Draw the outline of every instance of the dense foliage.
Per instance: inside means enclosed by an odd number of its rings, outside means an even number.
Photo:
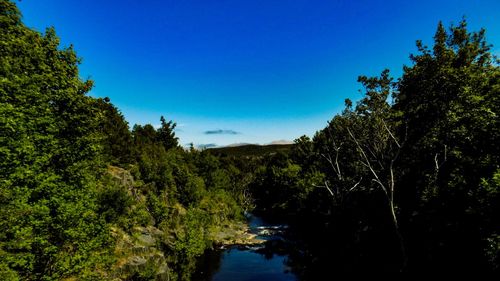
[[[394,80],[387,69],[378,77],[358,77],[364,88],[364,98],[355,104],[347,99],[345,109],[311,139],[305,136],[298,138],[293,146],[252,147],[200,151],[181,148],[175,135],[176,124],[161,116],[159,129],[147,124],[130,127],[120,112],[107,98],[93,98],[87,95],[94,82],[79,78],[78,67],[80,61],[72,47],[62,48],[52,27],[43,34],[26,27],[15,4],[7,0],[0,0],[0,280],[53,280],[68,279],[91,280],[189,280],[197,258],[217,240],[217,234],[243,219],[244,210],[289,220],[297,251],[291,252],[289,263],[303,280],[320,280],[325,271],[469,271],[498,272],[500,260],[500,219],[499,114],[500,69],[486,42],[484,30],[470,34],[464,21],[448,30],[439,24],[432,49],[417,41],[418,54],[411,56],[412,65],[404,67],[402,78]]]
[[[79,79],[78,66],[80,61],[72,47],[61,48],[53,28],[49,28],[43,35],[23,25],[19,11],[11,1],[1,0],[0,5],[0,244],[0,280],[55,280],[71,278],[103,280],[116,278],[136,280],[148,280],[157,278],[188,279],[194,265],[194,258],[210,247],[215,233],[232,222],[242,219],[244,200],[245,174],[232,165],[226,165],[211,155],[192,150],[186,151],[178,146],[174,123],[161,117],[161,125],[157,130],[150,125],[135,125],[131,131],[119,110],[107,99],[96,99],[85,95],[92,89],[92,82]]]
[[[310,256],[298,256],[296,262],[309,268],[303,277],[314,279],[308,274],[320,272],[330,264],[336,264],[336,270],[349,271],[361,269],[397,271],[498,271],[500,245],[499,194],[499,108],[500,72],[496,58],[492,57],[489,46],[485,40],[485,30],[469,33],[464,20],[457,26],[452,26],[448,31],[439,23],[432,50],[417,40],[418,54],[411,56],[412,65],[404,67],[403,77],[394,82],[387,69],[378,77],[358,77],[365,90],[365,97],[355,105],[347,99],[345,110],[330,121],[328,126],[316,134],[313,140],[303,137],[297,140],[292,153],[287,157],[272,157],[268,165],[260,170],[254,188],[258,207],[292,217],[302,228],[305,247],[311,251]],[[317,183],[314,189],[310,183],[302,185],[309,180]]]
[[[82,276],[91,276],[106,262],[100,252],[108,250],[110,242],[104,222],[96,215],[96,191],[97,179],[94,166],[100,166],[98,135],[99,114],[95,100],[85,95],[92,86],[92,81],[82,81],[78,75],[78,59],[72,47],[58,49],[59,41],[53,29],[48,29],[44,35],[27,28],[22,24],[16,7],[8,1],[0,1],[0,132],[0,273],[9,278],[52,279],[63,278],[78,273]]]

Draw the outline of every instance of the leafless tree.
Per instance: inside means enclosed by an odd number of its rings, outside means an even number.
[[[331,146],[326,147],[327,153],[320,153],[320,156],[328,162],[337,179],[337,182],[333,184],[327,180],[324,180],[324,185],[317,185],[315,187],[326,188],[332,197],[334,201],[334,203],[341,207],[348,195],[359,187],[361,182],[363,178],[361,177],[356,183],[348,182],[342,171],[339,161],[340,154],[342,147],[344,144],[343,142],[337,143],[329,127],[327,128],[329,135],[329,139],[332,141]]]
[[[379,132],[376,132],[380,137],[365,138],[367,143],[362,144],[360,140],[352,131],[348,126],[347,129],[348,134],[355,144],[360,157],[360,163],[367,169],[372,178],[371,181],[375,182],[384,193],[387,200],[393,225],[398,238],[401,252],[403,259],[403,268],[406,266],[407,258],[403,239],[399,227],[394,199],[396,183],[394,172],[395,168],[394,164],[397,160],[404,143],[398,140],[391,131],[384,120],[380,118]],[[375,143],[377,142],[387,142],[385,143]],[[379,166],[374,168],[374,164]],[[382,157],[386,159],[380,159]]]

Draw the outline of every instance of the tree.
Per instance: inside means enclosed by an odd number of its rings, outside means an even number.
[[[137,124],[133,126],[132,134],[134,142],[134,144],[140,151],[140,149],[156,143],[157,141],[157,133],[153,126],[151,124],[147,124],[143,126]]]
[[[380,77],[371,77],[361,76],[357,79],[365,88],[365,97],[359,102],[353,110],[351,100],[346,100],[346,108],[342,114],[333,118],[325,129],[315,137],[315,142],[318,149],[318,156],[322,159],[325,166],[322,170],[330,176],[325,179],[324,184],[318,187],[326,188],[332,197],[336,210],[344,216],[350,216],[344,211],[352,202],[352,193],[363,191],[368,193],[372,190],[380,190],[385,198],[386,210],[386,217],[390,218],[395,236],[398,241],[401,259],[400,269],[405,267],[406,261],[406,252],[401,233],[397,215],[395,198],[397,178],[395,165],[404,141],[394,132],[395,125],[390,105],[387,101],[389,96],[393,91],[394,84],[388,70],[384,70]],[[383,220],[375,223],[381,225]]]
[[[80,61],[72,47],[60,48],[54,29],[49,28],[43,35],[24,26],[20,20],[21,16],[14,4],[9,1],[0,0],[0,209],[0,268],[19,279],[39,279],[52,280],[76,276],[87,278],[96,277],[106,265],[105,259],[108,251],[109,236],[106,226],[96,213],[95,188],[101,162],[100,157],[99,112],[94,99],[85,95],[92,88],[92,81],[84,81],[79,78],[78,65]]]
[[[133,162],[133,142],[131,133],[129,129],[128,124],[124,117],[116,107],[110,102],[109,98],[102,99],[100,98],[95,101],[103,115],[101,119],[100,129],[103,136],[103,152],[107,161],[115,165],[122,164],[129,164]]]
[[[391,121],[392,115],[391,108],[387,101],[389,96],[393,90],[393,84],[388,70],[384,70],[379,78],[370,78],[362,76],[357,79],[362,83],[366,90],[366,97],[357,104],[355,112],[358,122],[354,123],[362,129],[358,131],[364,136],[360,137],[356,132],[357,131],[347,127],[348,134],[354,142],[358,151],[360,164],[369,170],[371,181],[377,184],[383,192],[386,198],[389,207],[391,219],[399,242],[402,260],[401,271],[406,266],[407,260],[406,252],[397,217],[395,199],[396,183],[397,179],[395,173],[396,168],[395,164],[398,159],[401,150],[406,140],[406,136],[396,137],[394,130],[395,124]]]
[[[159,129],[157,131],[157,137],[159,142],[162,143],[166,151],[167,150],[177,147],[178,145],[178,139],[175,135],[175,129],[176,125],[177,124],[172,121],[166,122],[165,118],[161,115],[160,122],[161,120],[161,125]]]
[[[484,267],[486,263],[484,254],[479,250],[487,247],[487,238],[499,232],[492,225],[498,225],[498,214],[490,213],[486,214],[479,212],[477,203],[481,188],[481,179],[491,179],[500,164],[499,137],[499,81],[500,73],[497,60],[493,58],[485,38],[485,30],[470,33],[467,29],[467,25],[464,19],[458,26],[451,26],[448,32],[440,22],[434,37],[434,46],[430,49],[417,40],[419,54],[410,56],[414,65],[404,68],[404,74],[398,85],[398,92],[395,96],[394,109],[398,112],[399,120],[407,124],[407,143],[402,152],[401,185],[405,187],[402,191],[401,203],[403,215],[413,222],[408,232],[411,236],[413,248],[411,249],[423,264],[417,267],[432,267],[437,259],[447,262],[439,266],[451,268]],[[497,223],[491,224],[493,218]]]

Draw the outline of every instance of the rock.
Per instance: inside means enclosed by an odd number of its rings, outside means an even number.
[[[249,228],[246,224],[242,223],[238,223],[225,227],[218,232],[214,234],[214,240],[216,244],[220,247],[224,247],[232,245],[249,245],[247,246],[263,244],[265,240],[257,238],[257,234],[251,233]]]
[[[149,227],[134,227],[133,231],[134,233],[135,238],[136,236],[138,242],[142,245],[149,246],[153,246],[155,245],[157,240],[155,237],[160,237],[163,235],[163,231],[160,230],[152,226],[147,226]]]
[[[118,167],[109,165],[107,171],[118,184],[125,187],[129,190],[132,190],[134,186],[134,179],[133,177],[128,170]]]
[[[127,264],[133,266],[138,266],[146,263],[147,261],[146,259],[140,256],[133,256],[128,260]]]
[[[143,227],[139,226],[135,226],[129,233],[113,226],[112,231],[113,235],[117,240],[115,252],[119,256],[119,260],[115,266],[117,274],[122,279],[126,279],[134,275],[134,273],[143,271],[145,268],[154,269],[159,279],[163,278],[165,274],[168,274],[168,267],[166,259],[160,248],[156,247],[157,241],[163,238],[164,232],[152,226]]]

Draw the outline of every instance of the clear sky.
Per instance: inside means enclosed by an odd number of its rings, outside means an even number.
[[[98,0],[24,0],[18,3],[27,25],[43,32],[47,26],[55,26],[63,46],[73,43],[78,54],[82,59],[81,76],[96,81],[91,96],[109,97],[122,112],[130,124],[158,124],[161,115],[178,123],[177,133],[183,145],[191,142],[195,144],[266,143],[280,139],[291,140],[305,134],[311,136],[325,125],[334,115],[342,110],[345,98],[360,99],[359,86],[356,81],[358,75],[376,75],[385,68],[389,68],[396,77],[400,75],[403,64],[409,64],[408,54],[415,52],[415,42],[418,38],[430,45],[438,21],[442,20],[444,24],[457,23],[465,16],[472,31],[486,27],[488,41],[494,45],[494,52],[500,54],[500,0],[428,1],[379,1],[247,0]]]

